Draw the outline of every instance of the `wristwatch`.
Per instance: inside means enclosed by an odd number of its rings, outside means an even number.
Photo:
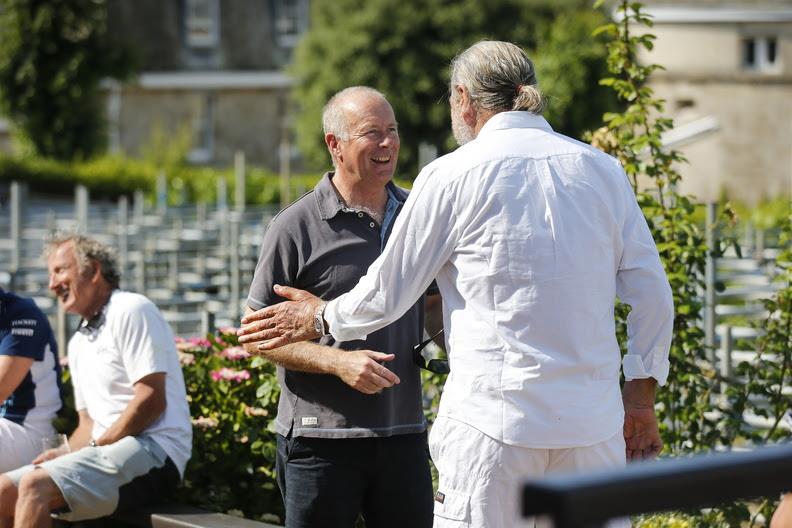
[[[329,335],[329,330],[326,323],[324,319],[324,311],[327,303],[323,303],[318,306],[314,314],[314,329],[320,336],[324,336]]]

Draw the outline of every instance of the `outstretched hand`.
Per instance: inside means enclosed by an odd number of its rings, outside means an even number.
[[[292,343],[314,339],[321,336],[315,331],[313,323],[314,314],[322,302],[319,298],[304,290],[284,286],[274,285],[274,292],[288,301],[266,307],[244,316],[241,321],[242,325],[237,332],[240,344],[256,343],[256,348],[261,351],[270,350]]]

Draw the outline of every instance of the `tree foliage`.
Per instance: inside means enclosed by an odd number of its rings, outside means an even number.
[[[641,10],[641,4],[622,1],[617,8],[622,20],[605,25],[598,31],[611,37],[608,47],[608,65],[611,76],[600,81],[603,85],[611,87],[626,106],[624,112],[604,114],[606,126],[593,133],[592,143],[618,157],[631,181],[656,243],[670,283],[674,299],[675,313],[670,359],[672,366],[667,386],[658,392],[658,407],[664,441],[670,450],[676,453],[699,450],[717,443],[718,431],[715,423],[707,418],[711,405],[711,393],[716,384],[714,367],[708,362],[701,325],[702,305],[698,292],[704,290],[704,269],[707,251],[702,231],[695,221],[693,198],[676,193],[676,183],[681,179],[674,165],[684,159],[679,152],[663,148],[661,134],[672,127],[672,121],[662,116],[664,102],[656,97],[645,81],[660,65],[641,65],[637,59],[638,49],[652,49],[654,35],[634,32],[635,28],[642,25],[651,26],[652,22]],[[622,305],[618,311],[622,342],[626,342],[623,319],[629,309]]]
[[[783,252],[777,262],[780,290],[764,303],[769,316],[760,325],[760,336],[756,343],[756,359],[739,363],[731,378],[721,377],[705,344],[701,325],[703,308],[700,293],[704,288],[704,267],[708,252],[714,257],[721,256],[725,240],[718,240],[715,247],[708,248],[694,212],[694,198],[677,194],[676,185],[681,179],[674,165],[685,160],[679,152],[662,147],[662,134],[673,127],[672,120],[663,117],[664,101],[655,97],[647,83],[648,77],[662,66],[639,64],[637,54],[640,49],[652,50],[654,35],[642,30],[653,25],[639,3],[622,0],[618,5],[619,21],[602,26],[597,32],[609,35],[608,64],[611,75],[600,82],[611,87],[625,106],[624,112],[604,114],[606,125],[591,135],[592,144],[618,157],[632,183],[655,240],[673,292],[675,308],[674,331],[670,355],[671,369],[667,385],[658,392],[658,410],[663,438],[668,449],[675,455],[744,443],[759,444],[789,436],[780,426],[783,420],[790,419],[791,402],[787,391],[792,382],[792,292],[791,251]],[[696,515],[694,526],[726,526],[755,525],[758,516],[751,513],[746,503],[735,502]],[[768,428],[755,429],[745,420],[747,411],[764,418],[771,424]],[[630,308],[621,304],[617,311],[621,343],[626,342],[624,319]],[[782,245],[789,243],[791,222],[787,218],[782,227]],[[759,508],[767,520],[772,510],[773,500],[766,500]],[[718,223],[728,223],[733,217],[727,206]]]
[[[1,0],[0,5],[0,107],[40,155],[62,159],[77,159],[86,158],[101,150],[105,143],[101,101],[98,91],[100,81],[106,77],[122,77],[131,70],[128,55],[110,41],[106,28],[106,8],[104,0],[57,0],[45,2],[37,0]]]
[[[338,0],[334,2],[312,2],[311,28],[298,46],[292,71],[297,81],[295,96],[298,112],[295,124],[299,145],[310,165],[326,168],[329,161],[321,131],[321,109],[333,93],[351,85],[370,85],[383,92],[394,107],[401,134],[400,174],[411,179],[417,174],[418,145],[423,142],[434,145],[441,155],[453,148],[447,99],[448,66],[451,58],[475,42],[484,38],[511,41],[523,47],[536,62],[540,86],[550,97],[549,119],[559,132],[576,135],[598,123],[602,112],[613,107],[615,98],[595,82],[605,72],[604,43],[591,36],[592,30],[605,20],[601,12],[579,8],[591,6],[586,0],[494,0],[487,2],[472,0]]]

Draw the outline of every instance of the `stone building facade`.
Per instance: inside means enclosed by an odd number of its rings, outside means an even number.
[[[184,132],[191,137],[190,161],[197,164],[227,165],[233,162],[234,151],[242,151],[251,163],[277,168],[279,163],[278,150],[285,123],[291,79],[283,72],[298,38],[308,25],[308,0],[177,0],[164,2],[160,0],[108,0],[108,22],[110,34],[134,53],[139,72],[136,77],[122,84],[111,82],[105,83],[110,150],[137,156],[148,144],[157,128],[168,137]]]
[[[657,37],[653,51],[644,56],[642,60],[663,65],[665,70],[654,73],[650,83],[658,95],[666,100],[666,113],[675,120],[675,130],[667,135],[666,142],[682,151],[691,163],[680,166],[683,178],[681,191],[692,194],[702,200],[714,200],[724,195],[751,205],[780,196],[789,196],[792,191],[792,0],[723,2],[711,0],[685,2],[657,1],[648,2],[647,12],[653,16],[655,24],[651,31]]]

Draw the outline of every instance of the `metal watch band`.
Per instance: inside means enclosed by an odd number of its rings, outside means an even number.
[[[324,319],[324,311],[326,307],[326,303],[322,303],[317,309],[314,315],[314,328],[316,332],[323,336],[329,335],[329,330],[327,325]]]

